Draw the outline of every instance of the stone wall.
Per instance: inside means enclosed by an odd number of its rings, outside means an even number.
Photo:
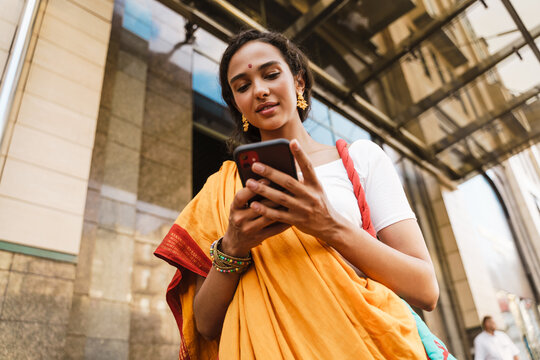
[[[63,356],[67,322],[71,303],[75,274],[75,265],[68,263],[33,257],[4,251],[0,251],[0,337],[2,345],[0,349],[0,359],[59,359]]]
[[[83,232],[66,345],[66,358],[109,359],[174,359],[178,357],[179,335],[175,321],[165,301],[165,290],[174,273],[173,268],[152,254],[174,221],[179,212],[191,198],[192,96],[190,65],[192,53],[189,48],[179,49],[174,59],[169,52],[175,44],[166,36],[167,30],[174,29],[179,40],[183,37],[182,18],[157,2],[143,1],[116,1],[112,30],[90,174]],[[145,39],[144,32],[135,33],[124,26],[136,12],[130,13],[135,6],[145,7],[144,14],[152,14],[150,19],[137,19],[138,23],[150,22],[158,29],[155,37]]]

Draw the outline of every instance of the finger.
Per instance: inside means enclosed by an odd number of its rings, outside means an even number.
[[[273,208],[277,208],[281,206],[281,205],[274,202],[270,200],[265,198],[265,199],[260,200],[259,202],[268,207]]]
[[[259,235],[264,239],[265,239],[278,234],[288,229],[291,225],[284,223],[275,223],[269,226],[268,226],[259,232]]]
[[[232,204],[236,209],[247,208],[248,204],[248,201],[253,198],[256,194],[251,191],[247,191],[244,187],[243,189],[239,190],[235,196],[235,197]],[[259,181],[257,182],[267,185],[271,184],[269,180],[263,178],[263,179],[256,180]]]
[[[302,189],[302,185],[295,179],[289,175],[262,163],[257,162],[253,164],[252,169],[254,172],[275,183],[281,186],[291,193],[296,194],[301,193]]]
[[[250,199],[256,195],[257,194],[248,188],[241,188],[236,194],[233,200],[232,205],[235,209],[239,209],[246,208],[246,205]]]
[[[249,189],[274,203],[287,208],[290,208],[298,205],[298,201],[294,197],[283,191],[252,181],[248,181],[247,185]]]
[[[299,166],[302,173],[305,184],[318,184],[318,180],[313,166],[306,153],[304,152],[299,143],[298,140],[294,139],[290,142],[290,148]]]
[[[276,222],[273,220],[260,215],[258,213],[256,218],[252,219],[245,225],[244,229],[246,233],[254,234],[258,234],[261,230]],[[255,213],[256,213],[255,210],[249,209]]]
[[[282,208],[276,209],[270,208],[263,205],[258,202],[253,202],[249,207],[257,213],[263,218],[266,218],[276,222],[280,222],[289,224],[293,226],[294,220],[290,214],[287,210]]]

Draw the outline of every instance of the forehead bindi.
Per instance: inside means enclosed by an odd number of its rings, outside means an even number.
[[[279,50],[275,47],[273,45],[257,41],[251,41],[240,48],[232,57],[229,66],[229,70],[228,72],[230,79],[236,75],[247,71],[256,69],[261,65],[271,61],[276,61],[281,64],[285,64],[285,61]]]

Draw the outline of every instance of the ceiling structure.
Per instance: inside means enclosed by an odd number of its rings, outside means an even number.
[[[225,41],[240,30],[248,28],[278,30],[302,46],[311,60],[310,66],[316,77],[315,95],[319,99],[436,176],[443,183],[450,186],[503,161],[514,154],[540,141],[540,73],[531,75],[537,77],[538,85],[520,94],[512,95],[501,90],[500,82],[487,80],[492,70],[509,58],[519,56],[527,47],[540,63],[540,53],[536,41],[540,36],[540,24],[533,28],[527,28],[513,6],[511,0],[492,0],[501,2],[516,26],[513,32],[521,35],[496,52],[476,58],[465,53],[453,34],[453,28],[456,22],[464,19],[464,13],[473,6],[490,6],[483,0],[462,0],[434,15],[423,6],[419,9],[418,0],[384,0],[370,1],[348,0],[201,0],[195,1],[159,0],[164,4],[215,36]],[[422,98],[414,101],[384,88],[384,82],[392,84],[392,74],[406,61],[422,61],[425,67],[423,44],[429,44],[443,55],[448,68],[444,74],[438,69],[442,82],[441,86]],[[408,34],[401,42],[384,50],[373,41],[373,37],[406,14],[414,19]],[[470,93],[481,87],[491,95],[493,106],[473,110],[472,120],[464,121],[449,106],[470,97]],[[436,141],[426,139],[417,129],[430,121],[443,133]],[[385,99],[374,99],[374,89],[379,89]],[[395,104],[385,108],[380,104]]]

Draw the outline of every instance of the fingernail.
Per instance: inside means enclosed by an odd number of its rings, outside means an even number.
[[[257,189],[258,185],[258,183],[252,179],[249,179],[246,184],[248,188],[252,189],[253,190]]]
[[[254,202],[253,201],[250,205],[250,206],[253,210],[258,211],[260,210],[260,205],[258,203]]]
[[[257,172],[262,172],[264,170],[264,166],[262,164],[258,163],[254,163],[252,167],[253,170]]]
[[[291,142],[291,144],[294,150],[298,150],[300,149],[300,145],[297,139],[293,139]]]

